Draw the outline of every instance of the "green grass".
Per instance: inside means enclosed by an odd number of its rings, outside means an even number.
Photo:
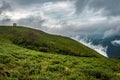
[[[70,38],[56,35],[49,34],[38,30],[22,27],[12,27],[8,26],[10,27],[5,26],[7,27],[3,26],[5,27],[0,27],[0,36],[4,38],[8,39],[13,43],[22,47],[43,52],[62,54],[67,55],[77,56],[90,57],[104,57],[93,50],[74,40]]]
[[[19,45],[13,44],[12,40],[10,39],[13,35],[5,33],[4,32],[5,30],[6,31],[6,28],[1,28],[0,32],[2,35],[0,34],[0,80],[120,80],[120,59],[110,59],[103,57],[93,57],[79,56],[65,55],[58,53],[59,54],[53,53],[41,52],[38,50],[32,50],[30,49]],[[22,31],[21,29],[25,30],[23,29],[25,28],[20,28],[20,31]],[[7,30],[9,31],[10,31],[9,29]],[[91,50],[88,48],[87,48],[87,49]],[[97,52],[96,54],[98,54]],[[2,31],[3,29],[3,32]],[[8,32],[9,33],[11,32]]]
[[[9,41],[2,39],[0,39],[0,76],[0,80],[15,80],[37,80],[97,80],[95,79],[102,80],[119,80],[120,78],[119,74],[120,72],[120,60],[118,59],[97,58],[93,57],[81,57],[66,55],[57,54],[53,54],[41,52],[36,51],[20,47],[13,44]]]

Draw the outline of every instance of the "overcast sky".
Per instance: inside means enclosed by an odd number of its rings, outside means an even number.
[[[120,33],[120,0],[0,0],[0,25],[10,25],[14,22],[15,22],[19,25],[26,26],[43,30],[44,31],[51,33],[54,33],[62,35],[70,36],[74,36],[93,35],[97,34],[105,36],[103,37],[106,37],[114,35],[119,35]]]

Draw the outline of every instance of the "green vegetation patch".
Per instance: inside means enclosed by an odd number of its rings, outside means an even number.
[[[6,40],[2,41],[4,40],[0,39],[0,76],[0,80],[39,80],[97,80],[95,79],[102,80],[119,80],[120,78],[119,74],[120,70],[120,63],[119,59],[109,59],[102,57],[104,58],[86,57],[77,57],[68,55],[54,54],[39,52],[21,47],[17,46]],[[10,47],[7,47],[8,46]]]
[[[0,80],[120,80],[120,59],[109,59],[101,56],[99,54],[88,48],[84,48],[83,50],[85,54],[82,57],[82,50],[80,49],[81,52],[80,55],[76,56],[68,55],[62,55],[65,53],[63,52],[62,51],[63,54],[57,53],[59,54],[50,54],[54,52],[52,51],[51,53],[47,52],[41,52],[38,50],[31,48],[33,49],[31,49],[27,47],[26,46],[13,44],[12,40],[11,40],[14,35],[12,34],[18,32],[23,33],[19,35],[23,35],[30,29],[20,27],[12,29],[17,31],[16,32],[12,31],[7,27],[5,28],[0,28]],[[53,44],[57,47],[60,46],[60,50],[64,49],[68,49],[72,52],[74,48],[76,50],[74,54],[77,52],[78,47],[82,48],[79,46],[77,44],[81,45],[77,42],[73,42],[75,41],[68,38],[67,37],[67,41],[65,37],[60,38],[57,36],[53,36],[57,39],[56,40],[52,37],[52,39],[49,34],[46,37],[46,33],[38,31],[34,31],[37,33],[33,33],[36,35],[41,37],[40,41],[45,41],[48,47],[49,42]],[[93,52],[95,56],[100,56],[100,58],[87,55],[87,52],[87,51]],[[66,48],[66,44],[68,46],[72,45],[76,48],[70,47]],[[65,44],[65,48],[63,45],[60,44]],[[68,42],[72,44],[65,43]],[[62,41],[62,42],[59,41],[63,40]],[[82,47],[86,47],[84,46],[82,45],[83,46]],[[9,34],[11,35],[6,35]],[[45,39],[47,38],[48,40]]]
[[[0,27],[0,34],[1,38],[4,38],[11,41],[13,43],[22,47],[34,50],[43,52],[54,53],[66,55],[78,56],[89,57],[103,57],[103,56],[99,54],[95,51],[74,40],[70,38],[57,35],[54,35],[43,32],[39,30],[32,29],[23,27],[13,27],[15,28],[8,26],[9,27],[5,26],[7,27],[3,26],[5,27]]]

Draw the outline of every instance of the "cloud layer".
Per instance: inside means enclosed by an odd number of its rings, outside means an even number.
[[[102,55],[106,57],[108,57],[107,52],[108,46],[98,45],[94,45],[92,42],[92,41],[85,39],[79,39],[79,36],[75,36],[77,37],[70,37],[78,41],[88,47],[94,50]]]
[[[110,42],[115,46],[120,46],[120,40],[115,40],[113,41]]]
[[[15,22],[19,25],[25,26],[42,30],[47,32],[52,33],[63,35],[70,37],[76,37],[74,36],[84,37],[82,36],[86,37],[92,35],[102,35],[99,37],[104,38],[116,35],[120,35],[120,0],[77,0],[3,0],[1,1],[0,2],[0,25],[9,25]]]
[[[20,25],[33,27],[34,28],[41,29],[47,32],[59,34],[68,36],[85,35],[85,36],[88,35],[100,34],[106,37],[120,34],[120,11],[119,6],[120,8],[120,1],[118,0],[110,0],[109,2],[105,0],[60,0],[62,1],[56,0],[50,0],[52,1],[46,0],[28,0],[22,1],[24,0],[15,0],[11,1],[3,0],[5,1],[1,1],[0,12],[0,19],[1,17],[0,23],[3,24],[9,24],[13,22],[15,22]]]

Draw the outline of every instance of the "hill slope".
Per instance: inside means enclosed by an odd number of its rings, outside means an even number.
[[[70,56],[66,55],[56,54],[45,53],[28,49],[21,47],[18,46],[14,44],[8,40],[0,38],[0,80],[120,80],[120,60],[114,60],[105,58],[85,57]]]
[[[30,41],[28,41],[27,38],[25,40],[25,44],[24,45],[21,39],[25,39],[24,38],[23,38],[27,31],[32,30],[34,34],[35,35],[39,35],[42,40],[41,39],[41,43],[43,39],[41,38],[48,39],[48,43],[46,39],[47,45],[51,44],[49,42],[50,41],[52,41],[53,37],[50,40],[50,36],[53,36],[55,37],[55,43],[57,37],[61,38],[64,40],[70,41],[80,45],[83,46],[75,41],[65,37],[55,36],[56,35],[50,35],[41,31],[37,31],[31,29],[19,27],[12,29],[10,28],[12,27],[0,27],[0,80],[120,80],[120,60],[118,59],[108,59],[99,55],[97,55],[101,57],[99,58],[95,57],[97,53],[95,51],[94,57],[77,57],[82,55],[75,56],[71,56],[71,54],[67,55],[55,54],[46,53],[38,51],[33,46],[37,44],[33,44],[30,42],[34,38],[29,38],[30,40]],[[28,47],[28,42],[29,42],[29,44],[30,47]],[[34,50],[31,50],[32,46]],[[92,49],[87,48],[86,49],[90,50]],[[16,36],[19,34],[21,36]],[[71,44],[67,44],[67,45],[71,45]],[[31,35],[28,36],[30,37]],[[74,46],[73,43],[72,44]]]
[[[15,27],[7,26],[9,27],[5,26],[7,27],[3,26],[5,27],[0,27],[0,35],[1,37],[11,41],[11,42],[15,44],[26,48],[35,50],[44,52],[57,53],[68,55],[80,56],[89,57],[104,57],[93,50],[85,46],[78,42],[67,37],[66,37],[55,35],[48,34],[39,30],[32,29],[23,27]]]

